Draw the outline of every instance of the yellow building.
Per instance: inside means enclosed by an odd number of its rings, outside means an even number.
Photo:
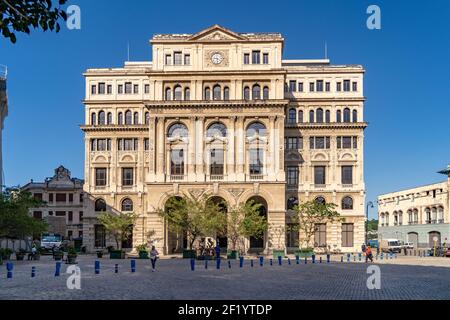
[[[216,200],[225,200],[228,208],[252,199],[262,204],[270,226],[263,239],[245,239],[246,247],[259,252],[269,252],[275,247],[298,248],[300,235],[291,229],[290,220],[291,209],[296,203],[313,199],[336,203],[339,211],[345,218],[345,222],[318,226],[314,241],[317,247],[354,251],[364,242],[364,212],[365,192],[363,163],[364,130],[367,125],[364,121],[363,67],[355,65],[331,65],[329,60],[283,60],[284,39],[280,33],[237,33],[216,25],[195,34],[158,34],[151,39],[153,62],[126,62],[124,68],[88,69],[84,75],[86,79],[85,122],[81,129],[85,132],[85,192],[90,195],[84,218],[84,243],[90,252],[106,245],[103,229],[95,219],[101,211],[110,209],[115,212],[135,212],[140,216],[133,228],[133,236],[125,246],[132,247],[147,241],[147,234],[154,230],[158,248],[166,254],[179,251],[185,246],[186,239],[172,234],[156,212],[169,198],[189,192],[197,196],[207,193]],[[286,236],[274,242],[273,233],[276,227],[286,228]],[[220,246],[226,246],[226,239],[220,239]]]

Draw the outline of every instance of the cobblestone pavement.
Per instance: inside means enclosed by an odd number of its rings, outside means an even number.
[[[287,300],[294,299],[438,299],[450,299],[450,268],[400,265],[389,262],[379,265],[381,272],[381,290],[369,290],[366,285],[368,277],[366,263],[340,262],[308,264],[301,263],[297,265],[293,259],[290,266],[285,259],[282,266],[275,264],[271,267],[268,262],[261,268],[255,259],[253,269],[250,265],[250,261],[246,260],[243,269],[239,268],[239,261],[231,261],[232,266],[229,270],[227,260],[222,260],[222,270],[217,270],[214,262],[210,262],[206,270],[203,262],[197,261],[195,272],[190,270],[190,261],[179,259],[163,259],[158,261],[157,271],[152,273],[149,260],[136,260],[137,268],[136,273],[131,273],[129,260],[119,260],[99,259],[101,266],[100,274],[96,275],[94,269],[95,256],[79,256],[78,265],[81,269],[81,290],[68,290],[66,284],[69,274],[65,273],[67,265],[63,263],[60,277],[55,277],[55,262],[49,257],[42,257],[42,261],[32,262],[14,262],[14,270],[13,279],[7,279],[5,264],[0,267],[0,299],[33,299],[42,300],[91,299],[146,299],[183,299],[192,300],[225,299],[229,300],[246,299],[252,300],[267,299]],[[31,266],[36,266],[36,278],[31,278]],[[115,263],[119,264],[119,274],[114,273]]]

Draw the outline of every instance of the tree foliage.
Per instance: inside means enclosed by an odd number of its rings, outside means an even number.
[[[337,221],[343,221],[339,213],[335,210],[337,205],[330,203],[320,203],[315,200],[302,203],[294,207],[296,213],[293,218],[293,222],[296,222],[300,231],[303,236],[304,242],[307,247],[311,247],[311,238],[315,233],[317,224],[331,223]]]
[[[36,219],[29,215],[29,210],[32,208],[37,208],[45,204],[44,203],[33,198],[31,194],[27,192],[22,192],[18,191],[10,192],[6,192],[0,195],[0,238],[20,239],[37,234],[41,234],[47,230],[48,226],[44,221]]]
[[[68,1],[66,0],[56,0],[57,6],[53,6],[52,0],[0,0],[0,29],[2,34],[5,38],[9,38],[12,43],[16,43],[16,32],[22,32],[30,35],[30,28],[40,29],[44,31],[50,30],[52,31],[59,32],[61,27],[57,21],[61,19],[65,21],[67,20],[67,13],[60,7]]]
[[[131,227],[135,222],[137,218],[137,215],[133,213],[119,213],[117,214],[109,212],[106,212],[101,214],[98,218],[99,222],[104,226],[107,233],[113,237],[116,243],[117,250],[121,249],[120,248],[120,244],[131,236],[133,231]]]

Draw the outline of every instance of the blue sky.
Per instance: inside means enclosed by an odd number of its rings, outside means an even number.
[[[137,1],[80,0],[68,2],[81,6],[81,31],[71,31],[64,28],[60,34],[35,32],[30,36],[19,36],[17,45],[0,38],[0,63],[9,67],[8,89],[10,108],[4,131],[4,170],[7,185],[23,185],[31,179],[40,180],[53,174],[53,169],[62,164],[71,170],[73,176],[83,178],[84,149],[83,136],[79,126],[84,120],[83,100],[85,83],[81,72],[90,67],[120,67],[127,56],[127,43],[131,43],[131,60],[151,60],[151,53],[148,41],[154,33],[193,33],[217,23],[238,32],[281,32],[286,39],[284,58],[324,58],[324,43],[328,42],[328,54],[333,64],[362,64],[366,68],[365,85],[366,104],[365,117],[370,124],[366,132],[365,159],[367,200],[376,200],[377,194],[445,180],[435,172],[450,164],[450,80],[450,2],[445,0],[423,1],[391,1],[335,0],[259,2],[257,7],[244,1]],[[381,7],[382,30],[367,30],[366,25],[366,9],[372,3]]]

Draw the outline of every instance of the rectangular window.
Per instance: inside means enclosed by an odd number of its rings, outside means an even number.
[[[315,185],[324,185],[326,184],[325,173],[325,166],[314,166],[314,181]]]
[[[325,90],[326,92],[330,92],[331,88],[331,86],[330,82],[326,82],[325,85]]]
[[[139,85],[135,84],[133,87],[133,93],[135,94],[139,94]]]
[[[287,150],[298,150],[298,138],[296,137],[288,137],[287,140]]]
[[[288,186],[298,186],[299,182],[299,168],[297,167],[288,167],[287,170],[287,182]]]
[[[82,203],[83,203],[83,193],[81,193],[79,197],[79,202]]]
[[[65,193],[57,193],[56,196],[56,202],[66,202],[67,197]]]
[[[343,88],[344,92],[349,92],[350,90],[350,80],[344,80],[344,86]]]
[[[182,65],[182,52],[174,52],[174,65]]]
[[[120,84],[118,86],[118,94],[123,94],[123,86],[124,85]]]
[[[358,86],[357,82],[353,82],[352,85],[352,91],[356,91],[354,92],[358,91]]]
[[[53,202],[54,196],[53,198],[53,193],[50,193],[49,196],[49,202]]]
[[[357,137],[355,136],[338,136],[337,139],[337,148],[340,149],[348,149],[357,148]]]
[[[98,224],[94,226],[94,246],[97,248],[105,248],[106,246],[106,231],[104,226]]]
[[[95,185],[99,187],[108,185],[107,184],[107,169],[105,168],[96,168],[95,171]]]
[[[342,137],[342,148],[344,149],[348,149],[352,148],[352,137],[350,136],[346,136]]]
[[[250,174],[253,175],[262,175],[263,173],[263,149],[258,148],[256,149],[250,149],[250,165],[249,163],[250,169]]]
[[[107,139],[98,139],[97,142],[97,151],[107,151]]]
[[[71,192],[69,195],[69,202],[72,203],[73,203],[73,195]]]
[[[323,80],[317,80],[316,87],[317,92],[323,92],[324,89],[323,84],[324,84]]]
[[[343,223],[342,226],[342,237],[341,235],[342,241],[342,247],[353,247],[354,245],[354,224],[350,223]]]
[[[244,55],[244,64],[246,65],[250,64],[250,54],[246,53]]]
[[[310,149],[330,149],[330,137],[310,137]]]
[[[342,83],[341,82],[337,82],[336,85],[336,91],[339,92],[341,91]]]
[[[130,138],[126,138],[124,139],[119,139],[118,143],[119,151],[134,151],[135,145],[134,141],[135,139]]]
[[[33,213],[33,217],[34,219],[41,220],[42,218],[42,212],[40,211],[34,211]]]
[[[314,246],[317,247],[326,247],[327,243],[326,234],[326,224],[316,224],[315,226],[314,243],[315,241]]]
[[[105,83],[99,83],[98,86],[98,93],[101,94],[105,94]]]
[[[125,94],[131,94],[132,92],[132,83],[130,82],[126,82],[125,85]]]
[[[296,91],[297,87],[296,89],[296,84],[297,84],[295,80],[291,80],[290,82],[289,80],[289,92],[291,92],[291,93]]]
[[[185,54],[184,57],[184,65],[191,65],[190,54]]]
[[[145,84],[144,88],[144,92],[145,94],[149,94],[150,89],[150,85],[149,84]]]
[[[112,85],[107,85],[107,93],[108,95],[112,94]]]
[[[180,149],[176,150],[172,150],[171,153],[171,175],[176,176],[184,176],[184,151],[183,149]]]
[[[43,194],[41,193],[34,193],[33,195],[34,199],[38,201],[42,201],[43,199]]]
[[[66,216],[66,212],[64,211],[56,211],[56,216],[59,217],[65,217]]]
[[[123,168],[122,171],[122,185],[125,186],[133,186],[134,183],[133,174],[134,171],[133,168]]]
[[[73,213],[74,212],[70,211],[68,213],[68,221],[71,222],[73,221]]]
[[[289,248],[299,248],[299,229],[298,224],[291,223],[286,225],[286,246]]]
[[[73,231],[72,230],[68,230],[67,233],[69,241],[70,240],[72,240],[73,235]]]
[[[212,149],[210,155],[210,162],[211,160],[210,167],[210,175],[223,175],[224,173],[224,153],[223,149]]]
[[[144,150],[147,151],[149,150],[149,138],[145,138],[144,141]]]
[[[165,57],[165,65],[172,65],[172,56],[170,54],[166,54]]]
[[[353,166],[342,166],[341,169],[342,184],[349,185],[353,184]]]
[[[268,53],[264,53],[263,56],[263,64],[267,64],[265,65],[269,64],[269,55]]]
[[[80,211],[79,214],[79,218],[80,224],[83,220],[83,211]]]
[[[252,52],[252,64],[258,64],[262,63],[260,61],[260,52],[259,50],[255,51],[257,50],[253,51]]]
[[[303,82],[299,82],[298,85],[298,90],[299,92],[303,92],[304,91]]]
[[[315,90],[315,83],[314,82],[310,82],[310,92],[314,92]]]
[[[91,93],[92,95],[96,95],[97,93],[97,86],[96,85],[92,85],[91,88]]]

